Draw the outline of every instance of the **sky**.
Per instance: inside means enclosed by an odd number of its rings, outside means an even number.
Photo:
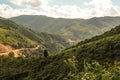
[[[22,15],[45,15],[50,17],[61,18],[81,18],[88,19],[93,17],[97,17],[112,16],[120,16],[120,0],[0,0],[0,17],[8,18]]]

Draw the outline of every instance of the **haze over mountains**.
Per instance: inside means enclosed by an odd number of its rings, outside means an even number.
[[[26,48],[33,47],[39,45],[43,48],[49,50],[47,51],[54,52],[62,50],[60,49],[64,49],[69,46],[70,46],[69,42],[63,38],[61,36],[57,35],[54,34],[54,35],[46,33],[38,33],[32,30],[21,25],[19,25],[12,21],[5,19],[0,19],[0,44],[8,45],[14,48],[15,49],[22,48]]]
[[[99,36],[86,40],[61,52],[56,54],[57,55],[52,55],[44,58],[40,56],[38,57],[21,58],[1,57],[0,66],[1,66],[0,73],[1,76],[0,77],[1,80],[25,80],[120,80],[120,57],[120,26],[116,26],[116,27],[109,31]]]
[[[99,18],[83,19],[75,19],[51,18],[44,16],[28,16],[24,15],[19,17],[11,18],[11,20],[6,19],[2,18],[0,20],[0,66],[0,80],[84,80],[119,80],[120,78],[120,57],[119,59],[120,53],[120,26],[114,26],[120,24],[119,21],[120,21],[120,17],[103,17]],[[77,44],[71,46],[70,42],[74,42],[74,40]],[[77,40],[83,40],[78,43],[77,42]],[[46,50],[49,52],[44,52],[42,51]],[[89,37],[93,37],[89,39],[88,40]],[[98,34],[102,34],[103,35],[98,35]],[[56,53],[54,54],[51,53]]]
[[[120,80],[120,0],[0,0],[0,80]]]
[[[57,18],[53,18],[45,16],[31,15],[21,15],[23,16],[14,17],[9,19],[19,24],[21,24],[38,32],[47,32],[55,34],[58,34],[63,36],[67,38],[68,39],[77,41],[75,40],[83,40],[87,38],[89,38],[93,36],[101,34],[108,30],[109,30],[115,26],[119,25],[120,23],[119,24],[120,20],[120,17],[101,17],[97,18],[97,17],[89,19],[71,19]]]

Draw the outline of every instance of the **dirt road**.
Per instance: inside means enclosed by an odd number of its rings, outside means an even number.
[[[23,48],[12,50],[2,53],[0,53],[0,56],[5,55],[9,55],[10,52],[13,52],[14,53],[14,57],[20,57],[18,56],[22,55],[21,51],[26,50],[34,51],[35,50],[39,48],[40,46],[41,45],[37,45],[37,47],[29,48]],[[24,55],[23,54],[23,56],[24,56]]]

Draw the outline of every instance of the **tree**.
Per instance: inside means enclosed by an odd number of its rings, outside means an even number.
[[[43,52],[45,58],[48,57],[48,51],[46,50],[44,50],[44,54]]]
[[[10,57],[14,57],[14,52],[11,52],[7,55]]]

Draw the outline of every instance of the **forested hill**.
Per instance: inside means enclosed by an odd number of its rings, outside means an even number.
[[[118,27],[117,25],[114,29],[113,27],[110,31],[108,31],[101,35],[90,38],[92,39],[87,39],[78,43],[78,45],[84,44],[89,42],[94,41],[105,38],[106,37],[112,36],[115,35],[120,34],[120,24]]]
[[[116,26],[119,25],[120,19],[120,17],[98,17],[97,19],[97,17],[89,19],[70,19],[58,18],[54,18],[45,16],[33,15],[21,15],[23,16],[14,17],[9,19],[19,24],[25,25],[26,26],[36,31],[41,32],[46,32],[58,34],[63,36],[68,39],[78,40],[82,40],[93,37],[94,36],[99,35],[105,32],[106,31],[107,31]]]
[[[69,42],[60,36],[58,35],[54,35],[46,33],[45,32],[43,36],[43,33],[39,33],[32,30],[21,25],[19,25],[12,21],[5,19],[0,19],[0,43],[3,44],[12,46],[14,48],[32,47],[38,45],[40,45],[47,49],[51,52],[53,52],[60,51],[60,50],[65,48],[69,46],[70,46]]]
[[[0,69],[0,79],[3,80],[17,80],[15,79],[22,80],[120,80],[120,57],[120,35],[119,30],[120,32],[120,26],[116,26],[118,27],[114,28],[110,31],[109,31],[98,37],[95,38],[98,38],[94,40],[90,39],[84,43],[76,45],[65,50],[55,55],[50,55],[46,57],[40,57],[22,58],[16,58],[4,57],[0,57],[1,60],[0,65],[2,69]],[[100,37],[103,36],[105,37]],[[3,66],[4,64],[4,68]]]

